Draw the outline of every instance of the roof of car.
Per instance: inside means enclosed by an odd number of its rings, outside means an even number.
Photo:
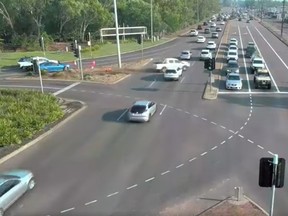
[[[147,106],[148,103],[149,105],[150,101],[146,100],[140,100],[135,102],[134,102],[133,106],[137,105],[142,106]]]
[[[210,52],[210,50],[206,49],[202,49],[201,53],[202,52]]]
[[[190,50],[183,50],[182,53],[186,52],[190,53]]]
[[[237,39],[235,38],[231,38],[230,41],[234,41],[232,40],[237,41]]]
[[[252,60],[254,61],[255,60],[259,60],[264,61],[261,57],[256,57]]]
[[[230,73],[226,76],[236,76],[240,77],[240,74],[236,73]]]

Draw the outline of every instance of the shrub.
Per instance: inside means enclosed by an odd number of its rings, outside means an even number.
[[[5,89],[0,91],[0,98],[1,96],[0,105],[0,147],[7,146],[14,144],[21,144],[25,139],[32,138],[34,134],[45,128],[49,124],[53,123],[63,117],[64,113],[57,102],[57,98],[49,94],[42,94],[41,92],[25,90],[24,91],[18,90],[9,90]]]

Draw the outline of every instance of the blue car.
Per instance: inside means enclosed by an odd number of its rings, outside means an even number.
[[[44,70],[48,72],[59,72],[67,70],[71,67],[69,66],[71,65],[58,63],[52,62],[45,62],[40,64],[40,70],[42,71]]]

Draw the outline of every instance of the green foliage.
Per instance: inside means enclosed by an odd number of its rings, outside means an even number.
[[[20,144],[26,139],[32,138],[34,134],[38,132],[48,125],[62,118],[64,114],[57,102],[57,98],[49,94],[43,94],[39,92],[26,90],[22,91],[18,90],[0,90],[0,147],[7,146],[13,144]]]

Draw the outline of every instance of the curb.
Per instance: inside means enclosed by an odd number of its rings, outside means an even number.
[[[30,147],[37,143],[41,140],[43,139],[65,124],[71,119],[81,112],[82,111],[87,107],[86,103],[85,103],[81,101],[76,101],[78,102],[80,102],[83,106],[79,109],[74,112],[66,118],[61,121],[53,127],[36,138],[14,151],[0,159],[0,164],[1,164],[12,158]],[[76,100],[70,100],[68,98],[67,101],[74,101]],[[63,98],[64,99],[66,100],[67,99]]]
[[[254,205],[259,209],[265,214],[268,216],[270,215],[260,206],[251,199],[245,195],[244,196],[245,200],[246,199]]]
[[[202,97],[203,99],[208,100],[213,100],[217,99],[218,93],[218,88],[212,87],[214,86],[209,84],[211,83],[207,82],[205,86],[204,93]],[[211,91],[210,89],[211,87]]]

